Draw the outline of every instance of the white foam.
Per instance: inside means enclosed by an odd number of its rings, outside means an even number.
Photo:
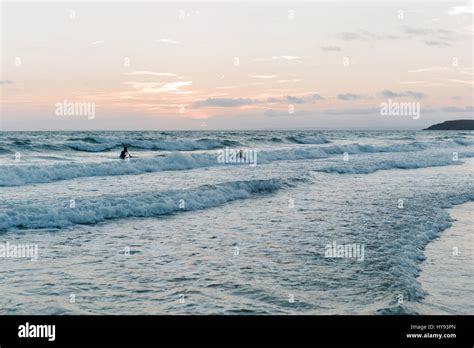
[[[103,196],[76,200],[74,209],[69,207],[69,201],[24,203],[0,211],[0,230],[7,230],[13,228],[61,228],[77,224],[92,224],[111,219],[133,217],[149,217],[175,213],[181,211],[188,211],[199,210],[217,206],[234,200],[250,198],[254,194],[271,192],[292,184],[293,181],[302,179],[290,179],[286,181],[275,179],[267,180],[239,181],[213,185],[205,185],[194,189],[182,191],[148,192],[138,193],[122,196]]]
[[[63,163],[51,165],[8,165],[0,167],[0,186],[16,186],[34,183],[46,183],[61,180],[66,180],[83,177],[126,175],[134,175],[143,173],[176,170],[186,170],[220,165],[217,154],[193,154],[173,153],[166,156],[149,158],[135,158],[130,161],[116,160],[98,163]],[[266,151],[259,151],[257,161],[259,165],[275,161],[290,160],[320,159],[342,154],[346,152],[350,154],[416,151],[422,149],[422,144],[414,144],[383,146],[362,145],[358,144],[295,148]],[[405,168],[403,163],[392,165],[387,162],[377,169],[404,168],[408,169],[443,165],[458,164],[448,159],[438,159],[432,154],[426,158],[422,158],[416,163],[410,163],[409,158]],[[375,171],[369,168],[354,169],[346,165],[342,165],[325,171],[343,173],[349,172],[358,173],[369,173]],[[469,153],[464,157],[470,157]]]
[[[369,174],[380,170],[403,169],[413,169],[454,165],[462,165],[464,162],[460,160],[454,161],[449,153],[443,156],[439,155],[439,157],[431,155],[432,156],[420,156],[406,157],[402,159],[384,160],[371,163],[367,163],[367,161],[355,162],[342,162],[341,164],[333,165],[323,168],[317,171],[329,173],[348,174]],[[467,153],[463,153],[463,157],[467,158],[470,157],[474,157],[474,152],[469,152]]]

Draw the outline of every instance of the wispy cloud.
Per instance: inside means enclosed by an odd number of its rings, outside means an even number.
[[[289,117],[300,116],[333,115],[335,116],[340,115],[346,116],[353,115],[359,115],[380,114],[380,108],[350,108],[348,109],[332,109],[309,111],[311,110],[298,110],[291,114],[286,109],[280,110],[269,109],[264,112],[264,115],[270,117]]]
[[[258,58],[254,59],[254,61],[259,62],[278,61],[286,60],[287,61],[300,61],[298,60],[302,57],[296,56],[285,55],[281,55],[279,56],[274,56],[267,58]]]
[[[335,115],[359,115],[380,114],[380,108],[350,108],[348,109],[337,109],[315,110],[297,110],[292,114],[289,113],[287,109],[276,110],[274,109],[269,109],[264,112],[264,115],[270,117],[282,117],[286,116],[289,117],[298,116]]]
[[[451,46],[451,44],[447,42],[443,41],[431,40],[425,40],[424,43],[429,46]]]
[[[384,34],[375,33],[365,30],[361,30],[350,32],[341,32],[336,34],[336,37],[341,40],[348,42],[355,41],[365,41],[369,42],[389,40],[398,40],[400,39],[405,40],[408,38],[415,38],[422,39],[423,43],[429,46],[450,46],[452,42],[463,37],[460,33],[453,31],[440,28],[438,29],[408,26],[404,26],[402,29],[402,35]],[[330,48],[333,46],[326,46],[326,48]],[[321,49],[325,50],[323,47]]]
[[[193,81],[178,81],[176,82],[163,83],[161,82],[125,82],[126,84],[130,84],[134,88],[138,90],[138,92],[145,93],[164,93],[169,92],[177,94],[189,94],[195,92],[189,91],[180,91],[181,87],[191,86]]]
[[[277,77],[277,75],[254,75],[250,77],[253,77],[251,78],[267,79],[272,79]]]
[[[140,75],[157,76],[176,76],[176,75],[172,73],[150,72],[152,71],[133,71],[135,72],[124,73],[127,75],[134,75],[138,76]]]
[[[474,86],[474,80],[470,79],[472,80],[467,80],[451,79],[447,79],[447,81],[458,83],[467,84],[473,86]]]
[[[438,66],[432,66],[430,67],[417,69],[413,70],[409,70],[408,72],[413,73],[426,72],[443,71],[450,70],[452,69],[448,67]]]
[[[299,82],[302,80],[298,79],[281,79],[276,82],[281,83],[295,82]]]
[[[464,14],[474,14],[474,3],[471,2],[470,4],[468,3],[467,5],[455,6],[451,8],[448,12],[449,15],[454,16]]]
[[[167,83],[160,87],[155,89],[153,88],[148,90],[148,92],[145,88],[144,92],[155,93],[171,92],[178,91],[181,87],[190,86],[192,85],[192,81],[176,81],[178,82],[173,82]]]
[[[298,104],[302,104],[306,103],[311,102],[322,100],[324,99],[321,95],[317,94],[312,94],[303,96],[299,97],[293,96],[288,96],[284,97],[284,100],[289,103]]]
[[[462,36],[458,33],[450,30],[442,29],[433,29],[429,28],[415,27],[405,26],[403,29],[406,34],[410,37],[417,37],[423,39],[422,42],[429,46],[450,46],[452,42],[460,38]]]
[[[404,30],[405,33],[417,36],[422,35],[420,36],[432,34],[432,29],[419,28],[407,26],[406,27],[405,25]]]
[[[385,98],[393,98],[408,97],[417,99],[421,99],[425,97],[425,95],[421,92],[409,91],[399,92],[395,92],[388,90],[384,90],[380,92],[380,95],[384,97]]]
[[[340,100],[349,101],[359,100],[367,98],[367,96],[366,95],[354,94],[350,93],[346,93],[344,94],[337,94],[336,99]]]
[[[264,99],[244,98],[210,98],[203,100],[196,101],[192,104],[194,108],[209,107],[238,107],[250,105],[273,103],[301,104],[309,103],[325,99],[321,95],[317,94],[307,94],[309,95],[295,96],[269,97]]]
[[[291,60],[295,60],[301,58],[297,56],[293,56],[283,55],[284,56],[271,57],[276,59],[279,60],[277,59]]]
[[[446,112],[470,112],[470,113],[474,112],[474,107],[472,106],[467,106],[463,108],[461,108],[454,106],[452,106],[442,107],[441,111]]]
[[[398,37],[394,35],[390,34],[383,34],[373,33],[366,30],[358,30],[360,31],[350,32],[341,32],[336,34],[336,37],[341,40],[346,41],[354,41],[358,40],[367,41],[391,40],[398,39]]]
[[[360,34],[353,32],[342,32],[335,35],[340,39],[346,41],[352,41],[360,39],[362,39],[362,37]]]
[[[207,98],[209,99],[193,102],[192,106],[196,108],[207,107],[235,107],[252,104],[256,102],[256,100],[248,98]]]
[[[338,46],[323,46],[322,45],[321,50],[327,52],[333,52],[331,51],[337,52],[342,50],[342,48]]]

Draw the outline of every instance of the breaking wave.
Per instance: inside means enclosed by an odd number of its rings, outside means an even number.
[[[187,170],[221,165],[217,159],[217,154],[187,154],[178,152],[162,156],[147,158],[137,158],[130,161],[115,160],[98,163],[62,163],[50,165],[14,165],[0,166],[0,186],[17,186],[35,183],[46,183],[61,180],[66,180],[83,177],[111,176],[120,175],[132,175],[155,172],[177,170]],[[352,154],[395,152],[418,151],[425,147],[421,144],[413,144],[382,146],[360,145],[360,144],[284,149],[258,152],[257,163],[264,164],[276,161],[283,161],[321,159],[346,153]],[[322,169],[322,171],[342,174],[347,173],[369,173],[379,170],[399,168],[400,169],[412,169],[433,166],[439,166],[463,163],[453,161],[449,156],[443,157],[435,156],[421,157],[417,156],[404,158],[403,161],[388,161],[371,164],[355,164],[348,162]],[[473,157],[472,153],[468,152],[461,156],[465,157]]]
[[[201,210],[218,206],[231,201],[250,198],[255,195],[260,194],[270,193],[283,188],[293,186],[299,181],[305,179],[294,178],[286,180],[276,179],[228,182],[214,185],[205,185],[190,190],[138,193],[121,196],[103,196],[91,198],[78,199],[74,209],[69,207],[69,202],[27,203],[23,202],[1,211],[0,216],[0,230],[7,230],[13,228],[62,228],[77,224],[93,224],[112,219],[134,217],[148,217],[172,214],[181,211],[188,211]],[[182,201],[184,205],[179,206]]]

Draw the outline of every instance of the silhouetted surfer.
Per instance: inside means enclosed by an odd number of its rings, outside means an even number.
[[[122,159],[131,158],[132,156],[128,153],[127,146],[124,146],[124,148],[120,155],[120,159]]]

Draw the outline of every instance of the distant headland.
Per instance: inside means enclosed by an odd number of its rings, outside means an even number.
[[[455,120],[447,121],[433,125],[423,130],[474,130],[474,120],[471,120],[467,119],[465,120]]]

